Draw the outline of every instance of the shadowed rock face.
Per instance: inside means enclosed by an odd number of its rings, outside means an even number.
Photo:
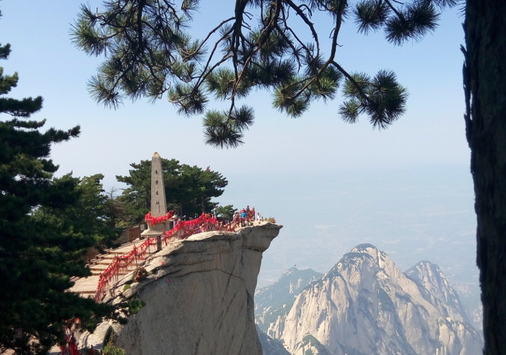
[[[116,345],[127,350],[127,354],[132,355],[200,354],[205,355],[220,354],[261,354],[262,350],[255,327],[253,298],[263,253],[278,234],[281,226],[269,223],[265,223],[254,227],[247,227],[237,232],[208,232],[195,235],[183,241],[175,241],[147,259],[145,267],[148,272],[148,278],[133,285],[124,291],[126,282],[132,278],[127,276],[112,292],[108,301],[116,303],[128,300],[137,300],[145,304],[137,314],[130,316],[127,325],[111,324],[117,336]],[[92,335],[84,336],[80,342],[83,346],[102,343],[105,330],[109,328],[109,323],[102,323]]]

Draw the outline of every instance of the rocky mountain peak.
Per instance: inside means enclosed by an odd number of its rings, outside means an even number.
[[[469,323],[471,323],[466,313],[457,293],[447,280],[439,266],[428,261],[422,261],[406,271],[406,276],[417,284],[422,291],[424,298],[437,307],[443,316]]]
[[[309,284],[295,298],[292,305],[281,312],[271,311],[278,316],[266,326],[268,335],[281,341],[291,354],[305,354],[308,350],[313,354],[352,354],[356,355],[383,354],[439,354],[452,355],[477,354],[481,352],[481,339],[479,333],[467,323],[465,313],[459,305],[458,297],[438,267],[429,263],[419,263],[408,273],[403,273],[387,255],[370,244],[361,244],[351,250],[326,274],[318,280]]]

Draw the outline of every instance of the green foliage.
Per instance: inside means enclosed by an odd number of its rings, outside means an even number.
[[[138,313],[146,304],[144,301],[139,301],[141,300],[133,299],[135,300],[130,300],[128,303],[128,308],[129,314],[133,315]]]
[[[230,114],[226,112],[220,112],[212,110],[207,112],[203,122],[206,139],[206,143],[223,148],[224,147],[235,147],[243,143],[241,139],[242,135],[242,131],[249,128],[253,121],[253,109],[244,106]]]
[[[103,352],[104,355],[125,355],[126,353],[127,352],[123,349],[112,344],[109,344],[105,346]]]
[[[66,240],[83,243],[81,248],[88,248],[92,246],[111,246],[113,240],[119,236],[119,230],[115,228],[112,212],[110,208],[109,198],[104,192],[102,184],[103,174],[96,174],[89,177],[79,178],[75,178],[68,174],[60,178],[54,180],[55,182],[64,181],[72,182],[75,187],[76,200],[74,203],[63,210],[53,208],[49,206],[42,206],[34,211],[33,216],[40,224],[47,224],[52,231],[64,236]]]
[[[126,353],[127,352],[123,349],[112,344],[109,344],[105,346],[103,352],[104,355],[125,355]]]
[[[237,211],[238,210],[231,205],[227,205],[225,206],[218,206],[214,209],[213,214],[221,221],[227,223],[233,220],[234,215]]]
[[[213,171],[208,168],[204,170],[196,166],[181,164],[175,159],[162,159],[162,168],[168,209],[173,210],[181,216],[185,215],[190,218],[194,218],[203,212],[210,213],[219,204],[211,201],[212,198],[221,196],[228,182],[220,173]],[[129,185],[118,198],[118,202],[123,208],[121,219],[129,225],[134,225],[144,221],[144,216],[150,211],[151,187],[151,160],[144,160],[139,163],[132,163],[128,176],[116,176],[117,180]]]
[[[83,6],[73,26],[73,40],[76,46],[90,55],[103,55],[106,59],[90,83],[90,88],[96,101],[115,107],[125,98],[137,99],[143,96],[158,100],[164,94],[185,115],[204,114],[204,131],[206,143],[218,147],[235,147],[243,143],[243,134],[254,121],[253,111],[250,106],[239,104],[255,89],[270,91],[273,95],[273,106],[291,117],[298,117],[305,113],[313,101],[335,100],[340,83],[345,79],[345,100],[338,110],[346,122],[356,122],[360,115],[368,116],[373,126],[384,129],[404,112],[407,94],[392,73],[382,70],[372,77],[360,75],[360,80],[338,64],[339,35],[345,18],[352,18],[361,33],[383,30],[387,41],[399,45],[410,39],[418,40],[436,28],[440,11],[447,7],[455,6],[458,0],[409,0],[401,2],[388,0],[332,1],[230,1],[229,15],[222,9],[223,15],[208,32],[200,38],[193,39],[192,26],[200,1],[196,0],[168,1],[106,0],[102,11]],[[209,95],[228,102],[228,108],[222,111],[208,110]],[[355,92],[353,96],[346,95],[351,89]]]
[[[400,117],[404,113],[407,96],[407,90],[397,83],[395,73],[388,71],[381,71],[372,79],[366,74],[356,74],[345,80],[344,97],[350,99],[343,102],[340,108],[340,113],[344,120],[348,122],[353,123],[357,120],[360,114],[365,113],[369,116],[372,125],[379,128],[385,128]]]
[[[93,328],[101,317],[111,311],[109,306],[99,304],[67,291],[72,286],[71,277],[87,275],[89,271],[85,266],[81,257],[88,247],[95,243],[95,235],[79,221],[70,219],[70,211],[90,206],[83,198],[78,180],[68,175],[58,179],[52,178],[58,167],[49,159],[51,145],[78,136],[79,126],[64,131],[51,128],[43,132],[44,121],[28,120],[29,116],[42,108],[42,97],[18,100],[0,96],[0,114],[13,116],[7,120],[4,115],[0,121],[0,278],[3,290],[0,294],[0,351],[10,348],[21,354],[42,353],[62,337],[62,324],[78,316],[84,329]],[[6,95],[17,83],[17,74],[5,76],[0,68],[0,95]],[[6,59],[10,50],[8,45],[0,48],[0,58]],[[87,222],[93,221],[93,213],[87,217]]]

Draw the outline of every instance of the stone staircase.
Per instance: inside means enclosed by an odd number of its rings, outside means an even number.
[[[75,292],[86,298],[95,296],[97,289],[99,278],[101,273],[106,270],[109,265],[114,261],[116,256],[120,256],[128,254],[132,250],[135,245],[143,243],[144,240],[139,239],[130,243],[126,243],[115,249],[107,249],[103,254],[99,254],[92,258],[88,265],[92,274],[91,276],[84,278],[78,278],[74,280],[75,284],[69,291]],[[131,272],[123,269],[119,274],[121,276]]]
[[[89,268],[92,273],[92,275],[99,276],[102,272],[106,270],[109,265],[114,261],[116,256],[120,256],[125,255],[124,251],[114,249],[106,250],[106,253],[97,255],[91,260],[89,264]]]

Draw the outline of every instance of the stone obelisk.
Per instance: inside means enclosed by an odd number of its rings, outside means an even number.
[[[156,152],[152,155],[151,176],[151,217],[161,217],[166,215],[167,211],[166,197],[165,192],[161,159],[160,155]],[[148,229],[141,233],[141,237],[150,237],[160,235],[164,230],[168,230],[169,223],[168,219],[164,222],[152,225],[148,224]]]

